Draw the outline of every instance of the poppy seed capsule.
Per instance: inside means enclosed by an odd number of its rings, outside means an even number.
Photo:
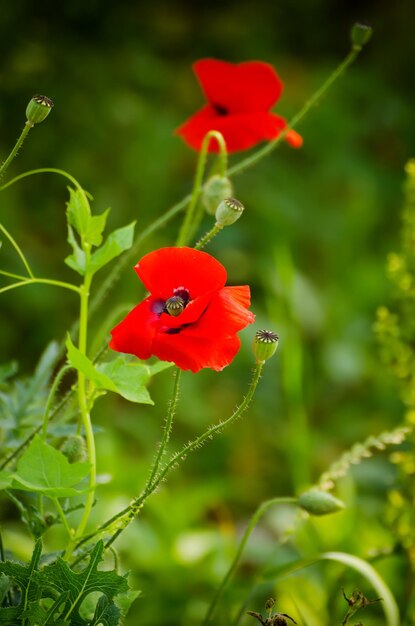
[[[343,502],[327,492],[315,489],[313,489],[300,495],[298,501],[299,506],[311,515],[320,516],[333,513],[341,510],[345,508],[345,506]]]
[[[207,212],[211,215],[215,215],[218,206],[225,198],[230,197],[233,191],[231,182],[227,177],[215,175],[208,180],[203,189],[202,200],[204,206]]]
[[[369,25],[361,23],[355,23],[351,30],[351,40],[354,50],[361,50],[364,45],[369,41],[372,35],[372,29]]]
[[[27,121],[33,126],[34,124],[42,122],[49,114],[51,110],[54,105],[51,99],[45,96],[41,95],[34,95],[27,105],[26,112]]]
[[[232,224],[238,220],[241,216],[244,210],[244,207],[241,202],[240,202],[234,198],[225,198],[219,205],[216,210],[215,216],[216,218],[216,224],[220,226],[227,226]]]
[[[279,340],[279,336],[275,332],[267,330],[258,330],[255,335],[253,345],[254,354],[258,363],[263,363],[267,360],[273,356],[277,349]]]
[[[185,307],[185,303],[183,299],[179,296],[173,296],[167,300],[165,304],[165,308],[170,315],[175,317],[181,314]]]

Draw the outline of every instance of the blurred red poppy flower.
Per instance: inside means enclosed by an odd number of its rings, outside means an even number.
[[[133,354],[144,360],[153,355],[164,361],[174,362],[179,368],[196,372],[202,368],[210,368],[220,371],[231,362],[239,349],[241,343],[236,333],[254,321],[254,315],[247,310],[250,304],[250,291],[248,286],[225,287],[227,275],[224,267],[209,254],[186,247],[177,248],[167,247],[152,252],[143,257],[134,268],[150,295],[133,309],[111,332],[112,338],[109,345],[115,351]]]
[[[200,151],[203,139],[210,130],[219,131],[224,137],[229,153],[247,149],[261,141],[275,139],[287,125],[285,119],[270,112],[270,108],[277,102],[283,89],[283,85],[276,72],[270,64],[258,61],[251,61],[238,64],[212,59],[201,59],[192,66],[208,103],[175,131],[193,148]],[[286,133],[285,139],[294,147],[301,147],[302,137],[292,129]],[[216,141],[210,141],[209,152],[218,152],[218,146]]]

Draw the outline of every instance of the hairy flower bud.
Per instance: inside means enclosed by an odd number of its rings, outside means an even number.
[[[42,122],[49,114],[53,106],[52,100],[45,96],[41,95],[34,95],[27,105],[26,112],[27,121],[33,126],[34,124]]]
[[[355,50],[361,50],[365,44],[369,41],[372,35],[372,29],[369,25],[361,23],[355,23],[352,28],[350,36],[354,51]]]
[[[263,363],[267,360],[273,356],[277,349],[279,340],[279,336],[275,332],[268,330],[258,330],[255,335],[253,345],[254,354],[258,363]]]
[[[218,206],[224,199],[230,197],[233,191],[231,181],[226,177],[218,175],[214,175],[208,180],[203,189],[202,200],[204,206],[207,212],[211,215],[215,215]]]
[[[225,198],[219,205],[216,210],[216,221],[217,225],[221,226],[225,226],[230,225],[237,221],[240,217],[244,211],[244,207],[241,202],[233,198]]]
[[[299,506],[311,515],[320,516],[333,513],[341,510],[345,508],[344,503],[329,493],[318,489],[313,489],[300,495],[298,499]]]
[[[69,462],[70,463],[82,462],[86,460],[86,456],[85,443],[83,437],[79,435],[70,435],[64,442],[61,448],[61,452],[65,455]]]

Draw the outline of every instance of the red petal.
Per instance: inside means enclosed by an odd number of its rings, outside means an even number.
[[[231,337],[254,321],[255,317],[247,308],[250,303],[250,291],[248,286],[242,286],[240,287],[226,287],[216,293],[206,311],[197,322],[184,329],[180,334],[188,336],[210,337],[212,342]]]
[[[109,345],[110,348],[116,351],[135,355],[141,359],[148,359],[152,354],[151,345],[159,324],[159,316],[151,310],[156,299],[151,296],[134,308],[111,332],[112,338]]]
[[[183,332],[175,335],[160,334],[155,338],[153,346],[153,353],[160,359],[166,361],[173,362],[181,369],[196,372],[203,368],[209,367],[217,371],[221,371],[225,367],[230,364],[240,347],[240,341],[236,334],[232,337],[223,339],[218,342],[212,341],[212,338],[190,337]]]
[[[169,247],[159,249],[144,256],[136,266],[135,270],[147,289],[155,296],[166,299],[172,296],[174,289],[182,287],[188,290],[192,300],[211,291],[219,290],[224,286],[227,277],[225,269],[215,258],[204,252],[185,247],[179,248]]]
[[[176,133],[182,136],[188,145],[196,150],[200,150],[203,139],[210,130],[217,130],[223,135],[229,153],[247,149],[252,147],[261,141],[275,139],[286,126],[286,122],[282,117],[266,112],[260,112],[247,114],[223,115],[218,115],[211,105],[206,105],[177,129]],[[218,152],[218,146],[216,140],[209,143],[209,152]]]
[[[283,85],[272,65],[258,61],[252,61],[236,64],[214,59],[202,59],[194,64],[193,68],[206,97],[211,104],[219,106],[225,109],[230,113],[237,113],[259,111],[266,111],[274,105],[281,95]]]

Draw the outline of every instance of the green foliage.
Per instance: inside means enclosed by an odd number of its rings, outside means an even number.
[[[61,557],[54,563],[39,568],[39,561],[41,553],[41,541],[37,540],[30,564],[26,566],[10,561],[0,563],[0,589],[3,594],[3,606],[0,610],[0,624],[26,624],[41,626],[48,624],[55,626],[91,626],[101,624],[105,626],[117,626],[123,611],[114,603],[120,598],[130,598],[126,605],[138,595],[130,590],[125,576],[120,576],[115,570],[107,571],[99,570],[98,566],[103,557],[103,542],[98,542],[89,555],[89,561],[85,568],[80,571],[74,571]],[[83,616],[82,606],[86,598],[95,591],[102,594],[97,601],[93,616]],[[6,594],[14,588],[14,595],[11,599],[11,606],[4,606]]]
[[[0,429],[4,429],[4,449],[17,447],[19,438],[27,428],[37,424],[43,415],[45,401],[51,377],[59,355],[59,345],[52,341],[43,353],[32,377],[13,380],[6,382],[8,378],[12,376],[17,369],[16,365],[9,364],[2,368],[6,375],[0,388]]]
[[[88,273],[93,274],[122,253],[131,247],[133,240],[135,222],[114,231],[108,236],[102,246],[103,236],[109,209],[97,217],[91,214],[90,206],[85,191],[79,188],[75,189],[69,188],[70,198],[67,205],[68,241],[74,251],[65,259],[65,263],[81,275]],[[89,252],[93,246],[99,248],[90,255]],[[80,237],[80,245],[78,242],[75,233]]]
[[[44,441],[36,434],[28,447],[18,461],[16,471],[9,474],[3,472],[0,476],[0,480],[9,480],[9,486],[14,489],[34,492],[53,498],[69,497],[83,493],[86,489],[77,489],[73,486],[78,484],[87,476],[89,469],[89,463],[70,463],[64,454]]]
[[[71,365],[79,370],[95,385],[97,389],[115,392],[131,402],[150,404],[154,404],[146,388],[152,376],[161,371],[170,367],[170,363],[160,362],[155,365],[149,365],[140,362],[126,355],[118,356],[114,359],[108,362],[100,364],[96,366],[74,346],[69,336],[66,341],[68,361]]]

